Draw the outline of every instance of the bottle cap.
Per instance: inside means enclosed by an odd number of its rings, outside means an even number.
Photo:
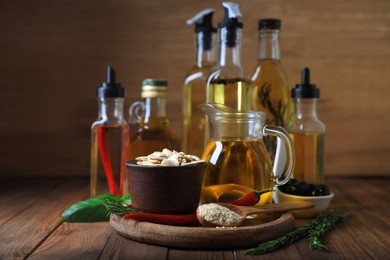
[[[280,30],[281,26],[281,21],[280,19],[276,19],[273,18],[269,19],[259,19],[258,22],[258,29],[261,30],[267,29],[272,30]]]
[[[192,18],[187,20],[187,24],[190,25],[195,24],[195,32],[198,33],[203,32],[203,39],[202,46],[204,50],[211,50],[212,46],[212,34],[217,32],[217,30],[212,24],[212,17],[215,11],[214,9],[205,9],[197,14],[193,17]]]
[[[97,97],[111,97],[109,98],[124,97],[125,95],[125,90],[123,86],[119,83],[116,82],[116,75],[115,71],[112,67],[108,66],[107,69],[107,81],[102,83],[100,87],[97,88]]]
[[[295,89],[294,87],[291,91],[291,97],[295,99],[298,98],[319,98],[320,96],[320,89],[316,87],[316,85],[310,83],[310,72],[309,68],[306,67],[302,69],[301,76],[301,84],[296,84]]]
[[[142,90],[141,97],[144,98],[165,98],[166,96],[166,92],[168,84],[169,83],[165,80],[159,79],[144,79],[142,82]]]
[[[225,10],[224,18],[222,22],[218,23],[218,27],[221,28],[227,28],[226,41],[228,47],[235,47],[237,43],[236,40],[237,39],[236,32],[237,28],[243,28],[243,24],[238,21],[238,17],[241,17],[242,15],[239,9],[239,4],[232,2],[223,2],[224,12]]]

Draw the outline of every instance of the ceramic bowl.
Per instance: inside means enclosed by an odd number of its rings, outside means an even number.
[[[127,179],[129,186],[131,196],[132,206],[145,212],[164,214],[185,214],[195,212],[199,203],[204,173],[206,166],[205,162],[181,166],[153,166],[137,165],[135,161],[130,161],[126,163],[128,171]]]
[[[275,203],[289,202],[298,201],[308,201],[313,203],[314,207],[309,209],[292,211],[291,212],[295,218],[311,218],[315,217],[321,212],[328,208],[329,204],[334,196],[333,192],[328,195],[322,196],[301,196],[288,194],[281,191],[277,187],[275,188],[276,192],[274,192],[273,197]]]

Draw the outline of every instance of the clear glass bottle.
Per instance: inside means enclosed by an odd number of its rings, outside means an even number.
[[[91,155],[90,196],[94,197],[101,194],[108,193],[119,196],[124,196],[125,177],[126,173],[125,163],[128,159],[128,149],[129,127],[124,117],[123,111],[125,91],[121,84],[115,82],[115,72],[111,67],[107,67],[107,82],[104,82],[97,90],[97,94],[99,105],[99,114],[97,120],[92,124],[91,131]]]
[[[167,81],[163,80],[149,79],[145,79],[142,83],[142,95],[143,101],[138,101],[132,104],[129,110],[130,120],[136,124],[132,124],[129,143],[129,156],[130,160],[134,160],[137,156],[144,156],[152,153],[155,151],[160,151],[165,148],[172,150],[180,151],[180,144],[177,137],[169,127],[169,120],[166,114],[166,99]]]
[[[266,112],[266,123],[273,125],[285,127],[291,114],[291,102],[289,96],[289,85],[287,75],[281,64],[281,59],[279,42],[281,23],[281,19],[259,19],[259,44],[257,61],[257,65],[251,79],[252,91],[252,109]],[[268,151],[273,160],[276,152],[276,137],[266,137],[264,140]]]
[[[225,12],[224,20],[220,23],[218,25],[220,33],[220,47],[219,62],[217,65],[216,70],[211,73],[207,80],[207,103],[214,103],[222,105],[241,111],[250,109],[251,97],[251,92],[249,75],[244,70],[241,64],[241,55],[242,33],[243,24],[238,21],[238,19],[241,15],[238,6],[238,4],[229,2],[229,3],[224,2],[223,4]],[[206,135],[206,142],[208,141],[208,137]]]
[[[324,181],[324,148],[325,126],[317,117],[317,101],[320,96],[320,90],[314,84],[310,84],[310,71],[307,67],[302,70],[302,80],[301,84],[297,84],[291,93],[294,103],[294,112],[291,121],[288,125],[287,129],[290,133],[290,135],[294,142],[296,159],[295,167],[293,173],[294,177],[299,181],[304,181],[310,184],[322,184]]]
[[[183,121],[182,150],[183,152],[199,156],[201,156],[204,148],[203,142],[205,133],[205,115],[197,106],[206,101],[206,81],[207,77],[215,67],[215,45],[217,29],[212,26],[212,17],[214,13],[214,9],[206,9],[196,15],[187,21],[187,24],[195,24],[195,37],[196,51],[195,62],[193,66],[187,74],[185,79],[183,91],[183,113],[182,111]]]

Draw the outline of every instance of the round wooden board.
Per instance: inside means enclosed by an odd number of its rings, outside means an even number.
[[[246,220],[243,226],[232,229],[226,229],[197,226],[188,227],[163,225],[146,222],[142,222],[134,220],[126,220],[116,215],[111,215],[110,223],[114,230],[123,236],[139,242],[163,246],[179,248],[208,249],[246,248],[258,245],[258,244],[281,236],[290,231],[294,228],[294,217],[289,213],[277,214],[279,215],[268,214],[260,215],[255,218]]]

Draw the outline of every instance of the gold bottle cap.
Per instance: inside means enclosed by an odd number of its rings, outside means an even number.
[[[142,81],[142,90],[141,97],[144,98],[166,98],[166,94],[167,86],[168,84],[166,80],[156,79],[146,79]]]

